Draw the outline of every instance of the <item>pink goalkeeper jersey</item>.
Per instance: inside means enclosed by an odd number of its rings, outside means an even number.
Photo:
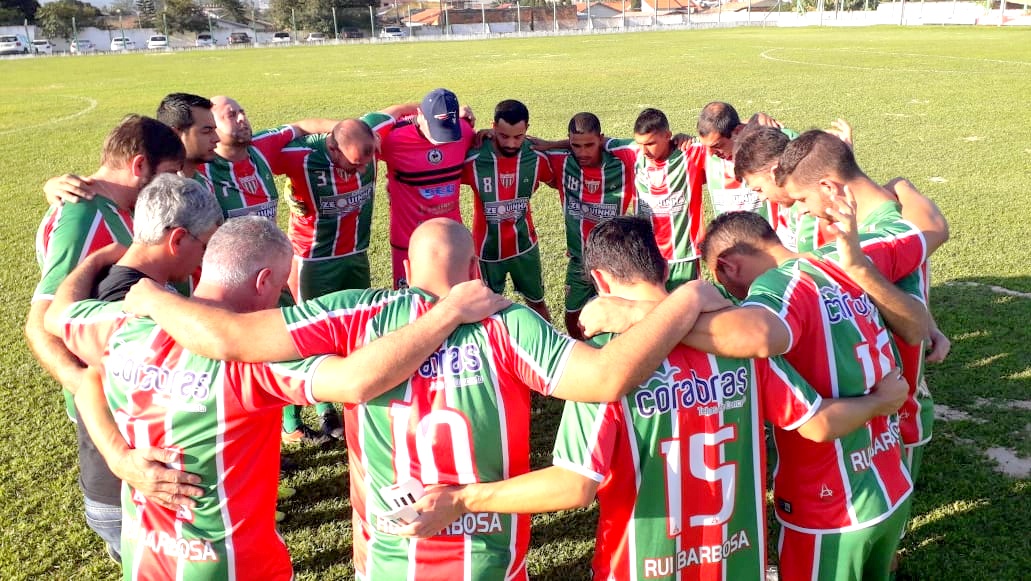
[[[397,248],[406,249],[412,232],[421,223],[433,218],[444,217],[462,222],[459,203],[459,195],[464,162],[474,136],[473,127],[463,119],[460,124],[462,133],[460,141],[437,145],[430,143],[420,132],[414,122],[407,125],[400,124],[381,141],[381,159],[387,164],[387,190],[390,202],[390,243]]]

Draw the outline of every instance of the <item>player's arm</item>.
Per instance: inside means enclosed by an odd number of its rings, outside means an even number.
[[[320,118],[310,118],[293,122],[289,125],[293,127],[295,132],[298,136],[327,133],[331,132],[339,120]]]
[[[906,400],[908,393],[908,384],[902,376],[898,368],[892,370],[874,386],[869,394],[858,397],[829,399],[823,398],[817,410],[810,419],[796,429],[800,436],[816,442],[828,442],[851,433],[865,425],[870,420],[876,417],[889,415],[897,411]]]
[[[925,357],[926,362],[938,363],[942,362],[948,355],[951,349],[951,341],[939,328],[932,314],[930,324],[931,324],[929,336],[930,345]]]
[[[381,337],[343,357],[331,356],[319,364],[314,375],[313,395],[317,400],[347,403],[363,403],[402,383],[414,374],[432,353],[436,351],[459,325],[484,319],[510,305],[511,301],[490,291],[478,279],[454,286],[449,295],[412,323]]]
[[[876,305],[888,326],[906,342],[914,345],[922,342],[929,335],[930,317],[926,307],[919,299],[905,292],[882,275],[878,268],[864,255],[859,242],[858,229],[855,213],[855,199],[846,186],[845,193],[846,203],[838,207],[831,207],[827,209],[828,214],[835,220],[834,227],[841,267],[866,293]]]
[[[408,537],[426,537],[433,536],[465,513],[491,512],[525,514],[556,511],[589,506],[595,497],[598,483],[576,472],[556,466],[552,466],[498,482],[477,483],[460,486],[435,487],[427,490],[412,508],[421,513],[417,521],[399,530],[397,534]]]
[[[396,121],[406,117],[415,116],[418,112],[419,103],[411,103],[397,104],[389,106],[379,111],[381,113],[390,116]]]
[[[46,200],[51,205],[59,205],[66,202],[71,203],[76,203],[81,200],[91,200],[95,195],[92,186],[92,180],[87,177],[83,177],[73,174],[65,174],[50,178],[44,185],[43,189]]]
[[[93,442],[115,476],[127,483],[150,500],[163,507],[174,510],[180,505],[191,507],[197,505],[191,497],[202,497],[204,490],[194,485],[200,483],[200,477],[189,473],[167,468],[164,463],[181,461],[177,452],[158,448],[134,449],[130,448],[119,431],[104,394],[100,375],[95,368],[89,368],[83,375],[83,383],[74,396],[79,421],[82,421]]]
[[[724,307],[729,304],[712,285],[699,281],[693,281],[678,288],[631,328],[599,349],[582,342],[574,343],[569,358],[552,395],[565,400],[593,402],[614,401],[648,378],[692,326],[700,313]]]
[[[32,302],[25,326],[25,337],[30,350],[43,369],[63,387],[74,394],[82,380],[85,365],[67,349],[61,338],[50,333],[45,329],[44,318],[51,301],[45,300],[37,300]]]
[[[917,227],[923,233],[927,246],[927,255],[929,256],[949,239],[950,233],[948,222],[936,204],[929,198],[920,193],[910,181],[904,178],[895,178],[887,183],[884,187],[896,195],[902,208],[901,212],[903,217]]]
[[[552,141],[533,136],[527,136],[527,139],[531,144],[534,150],[541,151],[560,150],[566,150],[570,149],[570,143],[568,139]]]
[[[44,323],[46,331],[58,337],[62,337],[64,333],[64,323],[61,318],[69,306],[74,303],[89,298],[92,287],[103,269],[117,262],[126,253],[127,247],[113,243],[91,254],[72,270],[59,286],[46,312]]]

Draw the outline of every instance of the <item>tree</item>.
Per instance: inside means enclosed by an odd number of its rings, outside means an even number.
[[[26,19],[30,21],[36,21],[36,14],[40,7],[39,3],[35,0],[0,0],[0,25],[22,25]]]
[[[207,31],[208,27],[208,19],[198,5],[191,0],[166,0],[165,5],[165,11],[169,29],[173,31],[182,32],[190,31],[195,32]]]
[[[298,30],[321,32],[333,35],[333,8],[336,8],[338,26],[364,26],[368,20],[368,8],[371,4],[370,0],[272,0],[269,13],[274,23],[282,29],[291,29],[293,25],[292,17],[295,13]]]
[[[102,15],[99,9],[90,4],[76,0],[60,0],[43,5],[36,13],[36,22],[47,38],[62,38],[66,40],[71,40],[74,33],[72,22],[74,17],[76,28],[81,28],[93,26],[97,27],[102,26]]]
[[[249,7],[244,5],[243,0],[214,0],[214,4],[224,10],[226,18],[237,22],[243,22],[249,16]]]
[[[154,0],[135,0],[134,7],[139,19],[140,27],[154,27],[157,20],[157,9]]]

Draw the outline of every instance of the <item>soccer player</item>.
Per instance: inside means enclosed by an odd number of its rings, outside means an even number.
[[[458,99],[452,91],[441,88],[431,91],[422,99],[415,121],[399,125],[381,141],[381,157],[387,168],[387,190],[390,200],[390,242],[392,250],[392,268],[394,288],[401,288],[406,285],[403,262],[407,256],[409,239],[415,228],[424,221],[445,216],[461,223],[459,200],[463,164],[474,137],[472,120],[462,116]]]
[[[401,532],[423,536],[454,520],[457,512],[537,512],[587,506],[597,497],[601,508],[592,572],[594,579],[679,578],[710,580],[764,578],[765,563],[765,421],[819,441],[850,433],[873,417],[893,413],[904,398],[906,386],[892,374],[890,383],[864,397],[838,400],[822,398],[779,358],[750,360],[714,357],[681,345],[664,360],[648,380],[616,402],[607,404],[567,403],[555,446],[553,466],[502,482],[470,484],[452,489],[433,489],[414,506],[441,512],[440,516],[424,512],[417,523]],[[588,238],[584,261],[601,296],[616,296],[631,300],[662,300],[667,294],[664,284],[666,265],[647,220],[635,217],[617,217],[597,225]]]
[[[636,208],[636,193],[634,179],[634,168],[636,153],[630,143],[610,145],[602,130],[600,120],[592,113],[582,112],[573,116],[568,125],[569,150],[551,150],[547,152],[553,175],[552,186],[558,190],[565,223],[568,262],[566,276],[565,299],[565,324],[567,332],[574,338],[583,339],[579,324],[580,312],[595,292],[582,266],[582,248],[591,230],[597,223],[612,217],[634,213]]]
[[[707,147],[709,154],[706,164],[706,183],[716,215],[727,211],[744,210],[758,212],[775,224],[774,215],[771,208],[736,176],[734,165],[734,142],[746,126],[740,119],[736,110],[727,102],[710,102],[702,109],[697,123],[698,141]],[[764,114],[758,113],[749,123],[773,126],[785,133],[790,138],[796,137],[798,133],[784,128]]]
[[[211,112],[212,104],[207,98],[185,93],[172,93],[163,98],[158,107],[156,116],[157,120],[170,127],[181,140],[185,151],[183,166],[179,173],[185,177],[199,180],[202,184],[211,189],[210,185],[197,171],[198,167],[214,159],[218,138],[214,118]],[[51,205],[67,202],[76,204],[80,199],[90,200],[97,193],[91,185],[90,178],[70,174],[66,174],[49,179],[44,186],[44,194]]]
[[[359,578],[526,578],[525,553],[529,538],[529,517],[484,513],[452,523],[440,536],[412,541],[389,534],[397,527],[382,514],[392,509],[380,492],[385,486],[406,485],[410,477],[426,485],[494,481],[521,474],[529,470],[530,390],[567,399],[594,401],[614,400],[646,378],[693,322],[699,309],[722,308],[728,303],[708,287],[688,285],[676,291],[637,326],[598,350],[560,334],[527,307],[515,305],[477,325],[464,325],[454,332],[408,381],[362,405],[345,407],[353,514],[355,566]],[[454,284],[474,278],[478,264],[468,230],[452,220],[438,219],[422,224],[412,236],[407,273],[412,284],[410,291],[337,292],[289,309],[238,316],[156,291],[153,285],[133,288],[129,309],[152,313],[166,330],[188,342],[189,350],[260,360],[346,349],[352,341],[375,336],[405,324],[431,306],[433,297],[448,294]],[[243,334],[255,340],[237,341]]]
[[[486,141],[466,159],[461,182],[470,186],[474,193],[473,235],[481,276],[488,286],[498,293],[504,292],[507,278],[511,276],[513,287],[525,299],[528,306],[550,323],[551,317],[544,299],[544,288],[538,240],[531,213],[530,199],[541,183],[553,182],[551,168],[545,155],[532,149],[526,137],[530,114],[524,104],[515,100],[505,100],[496,105],[492,127],[494,138]]]
[[[179,171],[183,158],[183,148],[178,138],[168,127],[153,119],[132,114],[111,131],[104,142],[101,167],[89,177],[89,187],[98,195],[80,203],[49,206],[36,234],[36,256],[43,275],[33,295],[25,329],[28,346],[39,363],[63,388],[67,415],[74,421],[76,416],[72,396],[82,383],[85,366],[65,346],[60,339],[47,333],[44,327],[44,316],[60,283],[84,257],[115,241],[127,246],[132,241],[132,215],[140,190],[158,174]],[[117,520],[104,509],[113,502],[108,495],[94,491],[85,472],[79,482],[86,498],[86,519],[91,528],[103,538],[114,555],[118,554]]]
[[[706,146],[694,143],[684,151],[674,146],[668,120],[663,112],[649,107],[639,114],[634,127],[634,141],[638,149],[634,168],[638,213],[650,218],[655,236],[662,254],[667,262],[669,273],[665,283],[670,290],[699,276],[697,245],[702,235],[702,185],[705,181]]]
[[[125,535],[123,570],[125,579],[228,579],[232,578],[291,579],[292,573],[288,552],[274,525],[279,448],[277,435],[281,408],[286,402],[307,403],[328,399],[351,403],[366,401],[411,374],[460,323],[478,320],[509,303],[476,283],[454,290],[439,306],[396,336],[385,336],[351,358],[321,357],[279,365],[245,364],[207,359],[185,350],[150,320],[125,315],[119,303],[77,302],[66,309],[57,323],[67,344],[94,368],[103,368],[103,389],[97,380],[77,394],[84,420],[108,461],[115,465],[127,449],[164,448],[179,452],[173,466],[196,476],[156,503],[123,488]],[[288,238],[269,220],[252,216],[228,220],[210,240],[195,297],[242,313],[275,305],[289,272],[292,253]],[[471,296],[473,305],[483,305],[470,314],[466,306]]]
[[[295,254],[289,285],[295,300],[299,302],[338,290],[370,288],[371,276],[367,251],[371,235],[373,204],[377,175],[376,152],[379,143],[394,127],[399,119],[414,114],[418,106],[411,104],[394,106],[356,119],[346,119],[336,124],[331,132],[297,138],[283,149],[282,164],[289,181],[286,197],[291,209],[288,232]]]

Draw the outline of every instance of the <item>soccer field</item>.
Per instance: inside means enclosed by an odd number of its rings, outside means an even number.
[[[1019,579],[1031,572],[1031,331],[1031,252],[1025,242],[1031,232],[1023,218],[1031,165],[1031,31],[1005,28],[734,29],[471,41],[250,49],[0,61],[0,190],[12,203],[0,219],[2,312],[0,482],[0,578],[101,579],[119,575],[82,518],[73,427],[65,420],[59,388],[39,367],[24,344],[22,328],[38,273],[32,243],[45,206],[40,187],[47,177],[66,172],[89,174],[97,168],[103,136],[128,112],[152,115],[160,99],[170,91],[233,96],[246,108],[256,130],[307,117],[351,117],[395,103],[416,101],[435,86],[449,87],[478,114],[478,126],[486,127],[496,102],[516,97],[531,109],[530,134],[562,138],[568,119],[579,110],[597,113],[608,136],[627,137],[642,107],[665,110],[675,131],[693,133],[699,109],[712,99],[731,102],[743,116],[764,110],[795,130],[824,127],[839,116],[854,124],[858,162],[878,182],[905,175],[938,204],[951,223],[952,238],[933,258],[932,311],[953,344],[950,359],[929,369],[928,380],[940,414],[915,493],[911,526],[904,541],[900,579]],[[286,480],[299,494],[280,505],[289,517],[280,527],[291,551],[298,579],[339,579],[353,576],[344,450],[294,452],[303,469]],[[529,565],[532,578],[588,578],[596,508],[536,517]],[[544,186],[534,199],[534,218],[541,236],[548,304],[553,313],[561,313],[565,263],[561,213],[555,193]],[[374,283],[389,284],[386,196],[381,182],[371,252]],[[534,464],[547,464],[560,405],[537,399],[534,420]]]

